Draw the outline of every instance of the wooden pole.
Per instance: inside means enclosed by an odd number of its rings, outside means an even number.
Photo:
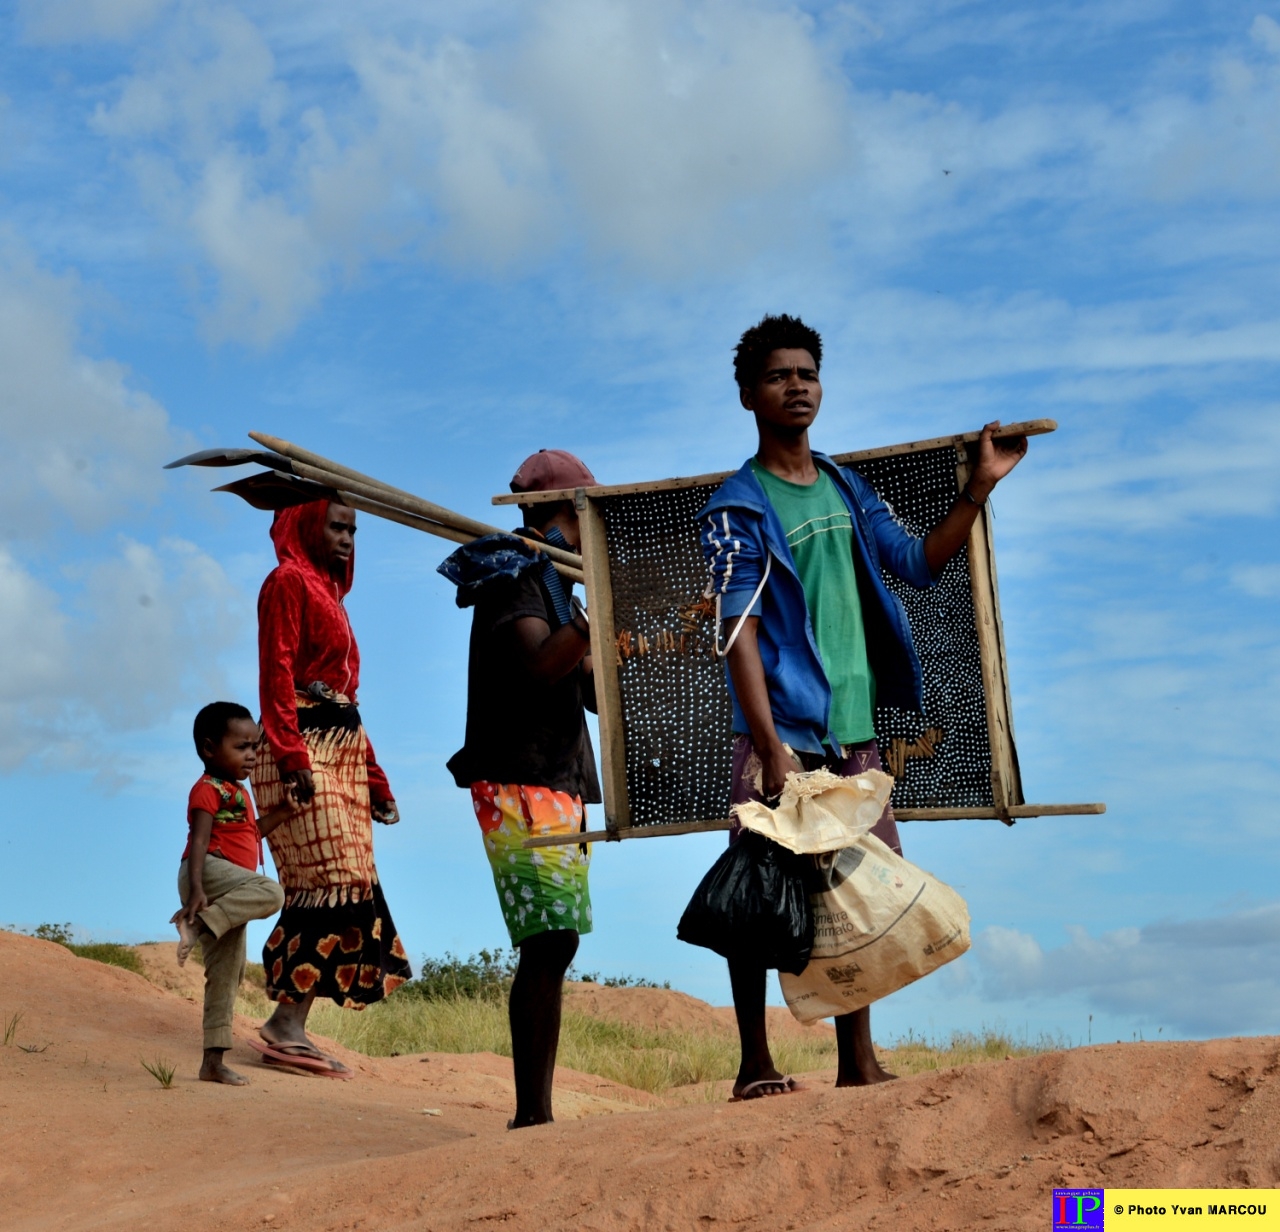
[[[599,508],[579,491],[575,497],[582,543],[587,601],[590,611],[591,648],[601,748],[600,764],[606,825],[611,833],[630,826],[630,804],[626,778],[624,725],[618,674],[615,624],[606,528]]]
[[[726,471],[692,476],[625,484],[600,486],[586,489],[587,496],[594,498],[718,485],[733,472]],[[841,466],[855,466],[860,461],[977,442],[981,435],[980,431],[833,455],[832,460]],[[493,505],[545,503],[573,499],[573,489],[521,494],[500,494],[490,498]],[[1004,425],[994,431],[993,439],[1045,434],[1056,430],[1057,422],[1051,419],[1038,419]]]
[[[509,530],[483,523],[392,486],[286,441],[263,433],[249,432],[250,437],[290,460],[294,472],[301,477],[348,491],[372,501],[407,512],[425,521],[468,533],[471,539],[494,533],[511,534]],[[581,571],[582,559],[576,554],[539,541],[525,540],[553,560]]]
[[[344,504],[361,511],[459,543],[473,542],[476,536],[403,511],[394,507],[370,500],[344,489],[335,489]],[[585,579],[582,571],[553,560],[553,567],[563,576],[582,585]]]
[[[1015,816],[1010,807],[1024,803],[1012,735],[1006,661],[1004,655],[997,596],[994,588],[990,504],[985,502],[970,530],[966,544],[985,706],[991,764],[990,777],[993,802],[1001,817],[1011,825]],[[970,478],[972,466],[967,447],[957,444],[956,489],[962,491]]]
[[[633,826],[614,830],[587,831],[574,835],[557,835],[533,837],[525,840],[522,846],[529,848],[569,845],[584,843],[724,831],[731,830],[733,823],[729,818],[714,820]],[[1005,820],[1005,811],[987,807],[972,808],[902,809],[894,811],[896,819],[902,821]],[[1006,810],[1012,818],[1031,818],[1043,816],[1088,816],[1105,814],[1106,806],[1102,802],[1046,805],[1013,805]]]

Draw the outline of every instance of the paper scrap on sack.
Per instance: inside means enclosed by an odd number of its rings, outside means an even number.
[[[816,927],[810,963],[799,976],[780,972],[781,991],[794,1016],[803,1022],[850,1013],[886,996],[963,954],[970,946],[970,923],[966,903],[956,891],[897,854],[869,832],[880,816],[893,788],[892,777],[874,770],[846,778],[824,769],[790,775],[776,809],[753,801],[734,808],[739,823],[813,860],[810,895]]]

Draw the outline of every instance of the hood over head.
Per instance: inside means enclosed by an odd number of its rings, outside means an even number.
[[[334,578],[330,571],[324,535],[330,501],[326,498],[290,507],[276,512],[271,529],[271,535],[280,564],[294,564],[320,576],[323,580],[336,582],[341,596],[345,596],[351,589],[354,576],[354,550],[346,565],[344,576]]]

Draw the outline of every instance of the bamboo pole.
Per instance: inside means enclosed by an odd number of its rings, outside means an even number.
[[[583,551],[584,573],[591,581],[585,584],[591,615],[590,634],[600,739],[600,765],[606,825],[612,833],[630,825],[630,805],[626,774],[625,735],[615,642],[616,635],[606,527],[598,505],[580,495],[576,500]]]
[[[931,439],[832,455],[832,459],[838,466],[855,466],[860,461],[907,453],[921,452],[948,446],[970,444],[979,440],[982,432],[976,431]],[[599,486],[585,489],[590,498],[607,497],[717,485],[734,472],[725,471],[684,477],[625,484]],[[573,499],[574,489],[518,494],[503,493],[490,498],[493,505],[545,503]],[[1058,426],[1055,420],[1038,419],[1003,425],[993,432],[993,438],[998,440],[1021,435],[1030,436],[1054,432]]]
[[[1009,824],[1009,818],[1015,819],[1056,816],[1092,816],[1106,814],[1106,805],[1101,803],[1077,803],[1079,804],[1015,805],[1001,811],[991,807],[895,809],[894,814],[898,821],[1002,820]],[[596,830],[564,835],[537,836],[524,840],[522,847],[534,848],[723,831],[731,830],[733,823],[729,818],[713,820],[633,826],[612,830]]]
[[[263,433],[249,432],[251,438],[290,460],[293,471],[301,477],[352,493],[365,499],[413,515],[425,523],[451,528],[469,535],[463,542],[489,534],[511,534],[508,530],[478,521],[385,483],[281,439]],[[526,539],[528,544],[557,562],[580,572],[583,560],[577,554],[542,542]],[[419,529],[432,531],[432,525],[418,525]]]
[[[458,543],[471,543],[476,537],[466,532],[415,515],[385,504],[367,499],[345,489],[337,488],[337,492],[342,502],[352,508]],[[582,571],[553,560],[553,567],[563,576],[576,583],[584,584],[584,575]]]

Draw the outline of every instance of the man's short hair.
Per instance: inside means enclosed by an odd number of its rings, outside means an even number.
[[[797,317],[783,314],[764,316],[759,323],[743,333],[734,353],[734,374],[739,388],[752,389],[763,374],[766,361],[772,352],[781,349],[805,349],[811,354],[816,369],[820,369],[822,353],[821,336]]]
[[[253,716],[247,708],[237,703],[222,701],[207,704],[198,713],[193,724],[193,738],[198,756],[204,759],[204,745],[206,741],[215,746],[223,739],[231,721],[239,719],[247,719],[253,722]]]

